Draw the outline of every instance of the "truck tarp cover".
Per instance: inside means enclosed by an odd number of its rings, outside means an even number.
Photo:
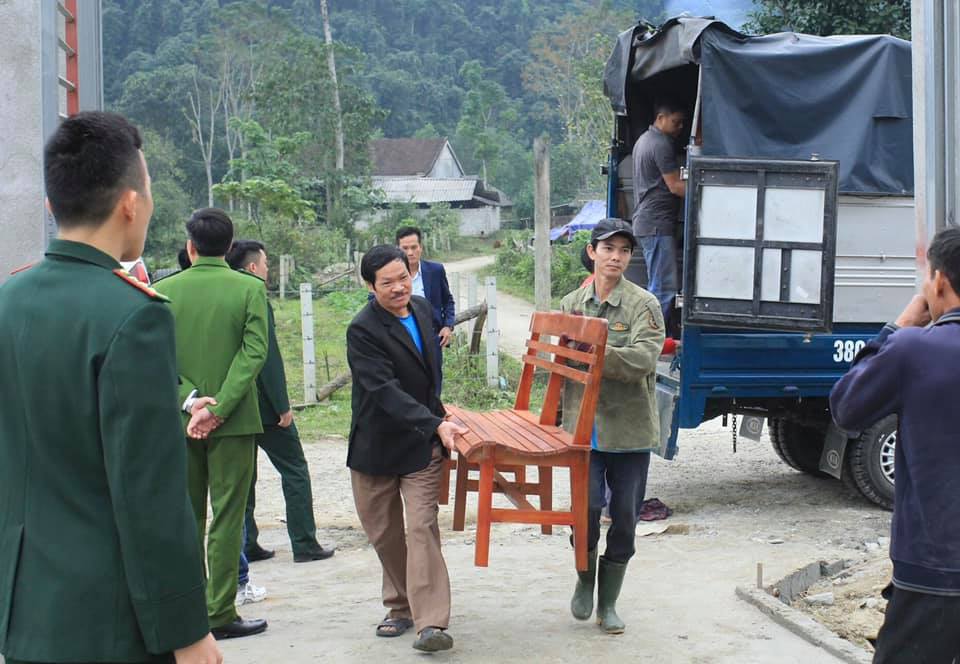
[[[621,34],[608,62],[605,74],[605,90],[616,112],[626,112],[627,88],[663,71],[689,64],[700,64],[702,80],[701,99],[703,154],[711,156],[761,157],[807,160],[815,152],[822,158],[839,161],[840,191],[847,193],[913,195],[913,176],[911,50],[909,42],[888,36],[844,36],[824,37],[787,33],[756,37],[741,35],[717,20],[680,18],[668,21],[653,37],[638,42],[639,28]],[[631,44],[633,49],[632,68],[627,73]]]

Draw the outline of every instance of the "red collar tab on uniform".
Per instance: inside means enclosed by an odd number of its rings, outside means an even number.
[[[141,282],[122,268],[113,269],[113,273],[132,286],[145,293],[152,298],[155,299],[166,302],[171,301],[167,297],[149,286]]]
[[[33,262],[35,263],[29,263],[20,267],[17,268],[10,272],[10,276],[26,270],[34,266],[37,263]]]

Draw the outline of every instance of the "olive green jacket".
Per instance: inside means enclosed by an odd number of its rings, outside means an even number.
[[[0,651],[10,659],[47,662],[80,661],[138,661],[194,643],[208,632],[202,557],[195,520],[188,498],[185,444],[179,416],[173,318],[165,301],[121,274],[116,260],[88,245],[54,239],[43,261],[13,276],[0,287],[0,627]]]
[[[265,284],[261,279],[247,273],[232,270],[222,258],[199,257],[190,268],[157,282],[156,289],[168,297],[175,322],[178,371],[180,375],[180,403],[196,388],[199,396],[212,396],[218,403],[209,409],[216,415],[225,422],[211,433],[211,437],[236,436],[261,433],[262,429],[256,386],[256,379],[267,357],[268,339],[268,317]],[[184,424],[189,419],[183,414]]]
[[[584,315],[608,319],[608,337],[605,354],[603,374],[595,418],[598,450],[612,452],[641,452],[656,449],[659,444],[659,419],[655,396],[656,368],[665,337],[663,317],[658,301],[652,294],[622,277],[604,304],[597,301],[593,283],[572,292],[562,298],[561,309],[566,313],[578,312]],[[583,392],[583,385],[565,380],[563,397],[564,427],[572,433]]]

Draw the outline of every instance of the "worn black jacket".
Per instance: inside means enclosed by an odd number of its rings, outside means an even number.
[[[369,302],[356,316],[347,329],[347,355],[353,379],[352,398],[352,417],[347,463],[352,470],[373,475],[404,475],[424,469],[430,462],[433,444],[439,443],[435,431],[446,415],[435,388],[439,380],[438,344],[432,343],[432,308],[427,300],[413,295],[410,304],[423,340],[423,355],[418,351],[408,332],[397,318],[374,301]]]

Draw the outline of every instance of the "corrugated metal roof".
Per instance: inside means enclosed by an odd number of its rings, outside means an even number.
[[[469,201],[473,199],[477,188],[478,181],[474,179],[456,178],[393,177],[392,177],[372,177],[372,183],[374,188],[380,189],[384,192],[387,202],[395,203],[408,202],[428,204],[433,203]]]

